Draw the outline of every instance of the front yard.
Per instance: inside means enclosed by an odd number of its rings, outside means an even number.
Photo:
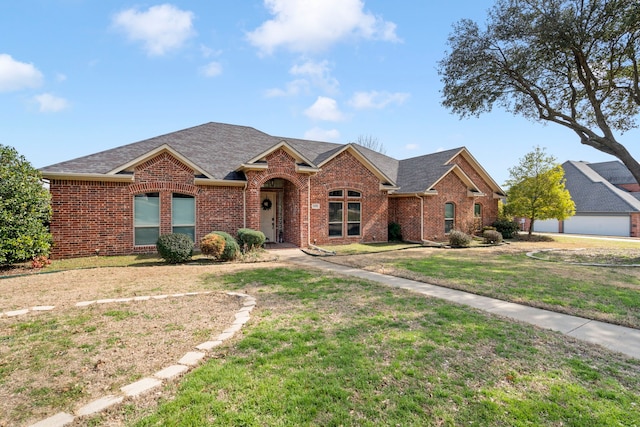
[[[129,267],[78,270],[0,279],[0,311],[55,303],[55,310],[0,319],[0,426],[26,425],[61,411],[73,412],[79,406],[176,360],[188,349],[228,326],[238,303],[224,295],[229,289],[254,295],[259,303],[240,335],[209,353],[207,361],[179,381],[173,381],[143,397],[128,400],[99,415],[74,421],[73,426],[256,425],[342,425],[346,426],[405,425],[555,425],[640,425],[640,362],[554,333],[511,322],[468,308],[371,283],[291,267],[282,263],[240,264],[198,263],[180,266],[157,265],[154,259],[130,260],[100,258],[94,262],[125,264]],[[387,254],[354,255],[330,258],[380,271],[406,274],[451,285],[455,283],[525,301],[545,300],[547,304],[636,325],[640,289],[638,269],[617,269],[576,266],[532,260],[523,255],[533,244],[465,250],[409,249]],[[75,302],[94,299],[182,293],[212,292],[151,302],[134,301],[87,309],[75,307]],[[558,246],[572,248],[575,243],[559,242]],[[55,261],[50,270],[62,268]]]

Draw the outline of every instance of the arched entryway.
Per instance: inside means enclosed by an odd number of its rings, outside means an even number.
[[[299,188],[292,182],[284,178],[271,178],[263,183],[260,189],[260,199],[259,229],[265,234],[267,243],[289,243],[298,246],[303,246],[305,242],[302,235],[304,231],[301,228],[302,221],[301,216],[302,212]]]

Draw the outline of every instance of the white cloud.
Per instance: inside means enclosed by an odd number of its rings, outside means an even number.
[[[303,53],[321,51],[342,40],[352,38],[375,39],[396,42],[400,40],[395,32],[396,25],[364,11],[364,2],[360,0],[263,0],[273,17],[252,32],[247,34],[248,41],[265,54],[270,54],[279,47],[283,47],[295,52]]]
[[[336,100],[326,97],[319,96],[313,105],[304,111],[304,114],[311,119],[325,121],[340,121],[344,120],[344,114],[339,109]]]
[[[402,105],[410,96],[410,94],[398,92],[394,93],[373,91],[368,92],[356,92],[349,102],[350,105],[356,109],[381,109],[391,104]]]
[[[39,111],[47,113],[50,112],[58,112],[63,110],[69,107],[69,104],[67,100],[63,98],[57,97],[49,93],[45,93],[34,97],[39,105]]]
[[[315,127],[304,133],[304,138],[308,140],[323,141],[335,141],[339,140],[340,136],[339,131],[335,129],[327,130]]]
[[[409,144],[405,145],[405,149],[411,151],[413,151],[419,149],[419,145],[414,143],[413,144]]]
[[[35,88],[41,86],[43,79],[43,75],[33,64],[17,61],[7,54],[0,54],[0,92],[4,92],[15,91],[28,88]]]
[[[214,61],[200,68],[200,72],[203,76],[208,77],[215,77],[221,74],[223,70],[222,65],[218,62]]]
[[[57,73],[56,76],[56,81],[59,82],[63,82],[67,80],[67,76],[65,74],[61,73]]]
[[[279,97],[296,96],[302,93],[309,93],[310,85],[308,81],[304,79],[297,79],[287,83],[284,89],[276,88],[270,89],[266,91],[266,97]]]
[[[296,96],[300,94],[309,94],[312,87],[316,87],[329,94],[333,94],[338,92],[339,84],[337,80],[331,76],[331,69],[327,60],[319,62],[310,60],[300,64],[296,64],[290,68],[289,73],[296,77],[301,77],[287,83],[284,89],[277,88],[267,90],[267,96],[270,97]]]
[[[193,12],[180,10],[169,3],[150,7],[147,11],[139,11],[133,8],[122,11],[113,17],[113,26],[125,33],[130,40],[142,42],[149,56],[161,56],[172,50],[178,49],[191,37],[195,34],[192,23],[194,16]]]

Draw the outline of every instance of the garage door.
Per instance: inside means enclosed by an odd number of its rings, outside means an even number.
[[[619,236],[630,236],[630,220],[629,216],[583,216],[577,215],[565,220],[563,232],[571,234],[587,234],[596,235]]]
[[[555,219],[551,219],[549,220],[536,220],[534,223],[534,231],[536,232],[559,233],[559,221]]]

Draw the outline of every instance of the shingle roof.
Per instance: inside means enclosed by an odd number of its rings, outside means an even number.
[[[279,144],[284,142],[316,166],[327,160],[346,147],[342,144],[272,136],[250,127],[212,122],[163,135],[41,168],[43,176],[59,174],[81,174],[98,175],[112,173],[122,167],[164,146],[169,147],[193,164],[210,178],[216,180],[244,180],[243,172],[236,172],[242,165]],[[446,164],[461,148],[440,152],[399,161],[395,159],[360,145],[353,143],[349,145],[354,149],[381,173],[390,180],[389,184],[399,187],[398,193],[410,193],[423,192],[431,187],[446,173],[451,170],[452,165]]]
[[[577,213],[623,213],[640,211],[640,200],[636,199],[632,194],[618,188],[603,177],[593,169],[591,164],[585,162],[567,161],[562,166],[565,173],[565,185],[571,196],[575,204]]]
[[[628,168],[619,161],[609,161],[611,162],[593,163],[589,163],[589,167],[609,182],[614,185],[633,184],[637,182]]]
[[[427,190],[446,173],[452,168],[452,165],[446,163],[462,148],[458,148],[440,152],[402,160],[399,163],[398,182],[402,182],[401,193],[414,193],[423,192]]]

